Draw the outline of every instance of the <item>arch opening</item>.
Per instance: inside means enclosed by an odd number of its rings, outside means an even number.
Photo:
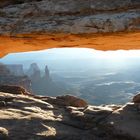
[[[123,104],[131,100],[136,93],[140,91],[139,71],[140,67],[139,63],[140,59],[140,50],[126,50],[108,51],[104,51],[86,48],[55,48],[46,50],[29,52],[19,53],[12,53],[6,56],[0,60],[1,63],[8,68],[11,72],[10,76],[1,76],[1,82],[7,82],[9,77],[15,79],[19,79],[12,82],[18,82],[18,84],[24,86],[28,91],[38,95],[53,96],[64,95],[68,94],[72,95],[77,96],[86,100],[91,104],[95,105],[106,104]],[[7,84],[13,84],[12,83]]]

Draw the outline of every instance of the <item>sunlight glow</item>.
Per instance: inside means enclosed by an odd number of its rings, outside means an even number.
[[[140,58],[140,50],[126,50],[108,51],[103,51],[91,49],[85,48],[52,48],[54,49],[50,49],[38,51],[29,52],[19,53],[12,53],[6,56],[1,59],[0,60],[14,61],[18,59],[18,60],[27,59],[25,60],[32,59],[36,59],[38,58],[43,60],[54,59],[52,60],[59,59],[94,59],[92,58],[106,59],[110,61],[117,62],[124,62],[122,61],[131,58]]]

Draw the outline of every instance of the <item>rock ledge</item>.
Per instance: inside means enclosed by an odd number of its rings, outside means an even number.
[[[89,105],[83,100],[69,95],[63,96],[53,97],[37,96],[30,94],[17,94],[16,90],[15,93],[10,93],[0,92],[0,109],[1,107],[0,114],[0,138],[4,140],[26,140],[32,140],[30,139],[39,140],[63,140],[61,139],[74,140],[107,140],[139,140],[140,138],[139,129],[140,131],[140,119],[139,121],[140,113],[140,103],[128,103],[124,106],[114,105],[109,105],[97,106]],[[75,101],[73,105],[72,103],[73,99]]]

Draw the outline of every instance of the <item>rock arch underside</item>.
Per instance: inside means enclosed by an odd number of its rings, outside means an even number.
[[[101,50],[136,49],[140,49],[140,0],[0,0],[0,58],[8,54],[8,53],[29,51],[60,47],[86,47]],[[30,93],[25,89],[19,86],[0,85],[0,140],[71,140],[140,140],[140,94],[137,94],[132,100],[132,102],[127,103],[124,105],[104,105],[98,106],[90,105],[82,99],[69,95],[53,97],[35,95]],[[6,71],[6,67],[1,64],[0,73],[1,77],[8,74],[9,77],[9,71]],[[27,77],[24,77],[24,81],[30,82]]]
[[[0,3],[0,55],[1,57],[11,52],[30,51],[34,50],[38,50],[56,47],[85,47],[98,49],[103,50],[131,49],[140,49],[140,0],[75,0],[31,0],[33,1],[25,0],[2,0]]]

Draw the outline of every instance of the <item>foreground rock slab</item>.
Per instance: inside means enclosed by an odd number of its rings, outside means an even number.
[[[47,102],[47,99],[51,98],[51,100],[57,101],[57,98],[40,96],[25,95],[19,94],[15,94],[0,92],[0,138],[3,140],[32,140],[30,139],[39,140],[64,140],[62,139],[71,140],[129,140],[140,139],[139,130],[140,130],[139,109],[139,104],[129,103],[124,106],[115,105],[111,105],[95,106],[88,105],[84,107],[76,107],[68,105],[57,104],[52,102]]]
[[[139,140],[140,138],[140,132],[139,134],[140,127],[139,123],[140,111],[140,104],[128,103],[116,111],[113,112],[107,119],[108,119],[108,123],[114,128],[113,133],[122,136],[120,135],[124,135],[132,137]]]

